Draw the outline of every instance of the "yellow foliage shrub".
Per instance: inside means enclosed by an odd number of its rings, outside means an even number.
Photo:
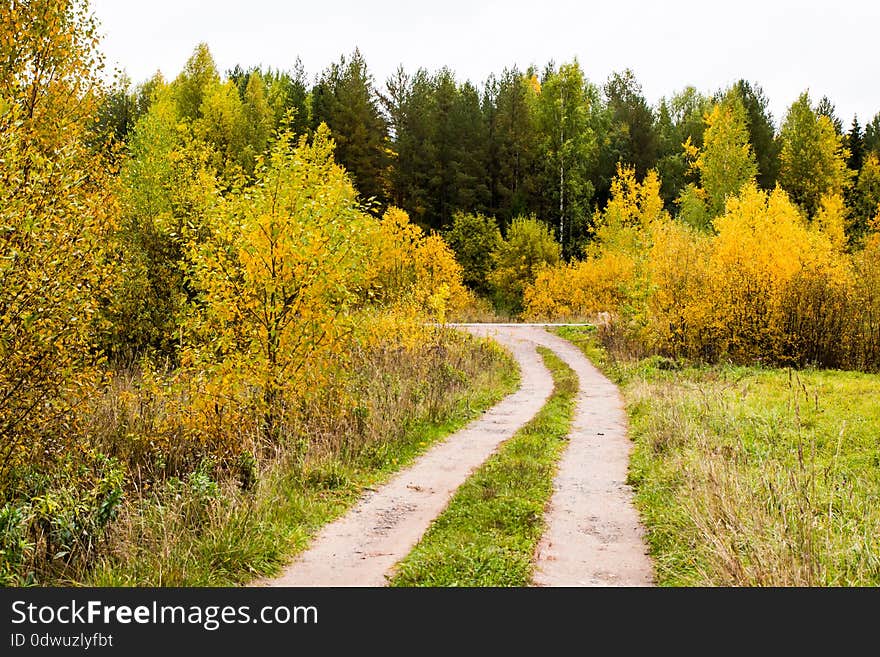
[[[634,167],[618,164],[616,176],[611,184],[611,198],[606,208],[599,230],[600,241],[607,244],[611,235],[606,231],[603,235],[602,227],[612,227],[626,226],[647,230],[653,222],[665,215],[662,198],[660,194],[661,182],[655,170],[649,170],[641,184],[637,182]]]
[[[321,388],[328,376],[326,364],[342,351],[350,329],[345,314],[362,280],[366,247],[361,240],[371,220],[358,209],[355,190],[332,156],[333,145],[326,126],[321,125],[310,144],[302,137],[297,142],[289,132],[279,136],[253,187],[229,194],[214,212],[211,238],[192,245],[193,281],[202,301],[191,328],[191,343],[183,356],[211,371],[220,384],[208,386],[208,398],[219,404],[242,386],[254,390],[262,408],[265,437],[273,441],[280,435],[289,404]]]
[[[864,251],[852,256],[846,252],[845,226],[847,209],[839,195],[827,195],[810,223],[782,189],[764,193],[751,182],[727,201],[724,213],[713,221],[714,234],[707,234],[668,217],[656,200],[659,181],[650,173],[640,185],[631,170],[622,167],[612,187],[613,199],[598,220],[597,240],[588,250],[589,258],[543,270],[526,292],[526,318],[554,320],[591,317],[605,311],[621,315],[629,338],[658,353],[712,360],[725,357],[739,362],[762,361],[871,369],[880,366],[880,257],[880,237],[869,234]]]
[[[739,360],[797,361],[807,356],[806,346],[831,337],[830,324],[822,319],[843,313],[841,290],[847,286],[848,270],[840,252],[840,237],[820,226],[811,230],[797,208],[780,189],[765,194],[752,184],[727,202],[725,213],[713,222],[717,235],[707,238],[691,235],[679,225],[654,230],[654,244],[649,256],[650,288],[650,334],[655,347],[665,352],[706,358],[729,357]],[[833,206],[829,203],[828,230],[833,232],[836,222]]]
[[[809,232],[798,210],[779,189],[769,195],[748,184],[739,197],[728,199],[725,213],[714,221],[717,234],[711,242],[706,282],[708,286],[697,302],[699,309],[697,320],[713,338],[711,347],[714,354],[749,360],[771,355],[781,355],[784,343],[780,318],[782,296],[786,285],[800,269],[809,240]]]
[[[443,323],[448,313],[464,307],[469,301],[469,295],[462,281],[462,270],[452,251],[438,234],[425,235],[420,227],[410,223],[407,212],[393,207],[388,209],[382,219],[372,231],[369,262],[365,286],[367,298],[380,304],[391,305],[409,305],[417,312],[424,313]]]
[[[543,319],[558,320],[590,317],[600,312],[618,313],[622,308],[643,296],[642,274],[645,244],[650,240],[651,227],[657,223],[668,220],[660,194],[660,179],[652,169],[641,183],[637,182],[634,168],[618,165],[618,174],[612,183],[611,198],[605,211],[596,216],[596,242],[588,248],[586,260],[560,264],[540,271],[533,284],[525,288],[523,317],[534,320]]]
[[[700,321],[701,306],[699,300],[707,283],[709,238],[686,225],[668,219],[657,224],[652,232],[653,242],[648,256],[647,271],[650,282],[650,289],[647,301],[647,325],[645,337],[650,346],[678,355],[688,350],[702,352],[709,336],[705,334],[705,322]]]
[[[812,223],[814,230],[823,233],[828,239],[836,250],[842,250],[846,247],[847,239],[845,231],[845,227],[849,213],[842,196],[838,194],[830,194],[822,198],[819,210],[814,218]]]
[[[725,213],[713,222],[717,234],[706,238],[672,222],[656,225],[652,233],[653,243],[648,258],[650,289],[648,300],[648,335],[652,347],[664,353],[712,359],[724,356],[740,361],[807,362],[842,363],[844,356],[842,333],[847,313],[847,296],[852,276],[843,248],[843,205],[834,196],[825,200],[822,212],[811,227],[782,190],[764,193],[751,184],[727,203]]]
[[[635,274],[635,262],[628,254],[615,252],[604,252],[595,257],[569,263],[562,263],[553,268],[544,269],[538,275],[534,284],[526,288],[525,295],[526,311],[523,317],[530,320],[546,319],[556,321],[590,317],[602,312],[617,313],[628,298]]]
[[[880,208],[873,224],[874,232],[868,235],[864,249],[853,256],[853,284],[850,301],[852,318],[849,339],[850,347],[849,357],[852,365],[860,369],[875,370],[880,369]]]

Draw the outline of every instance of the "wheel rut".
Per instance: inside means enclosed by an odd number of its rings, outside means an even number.
[[[321,530],[311,543],[279,577],[254,582],[258,586],[382,586],[395,565],[414,547],[436,516],[440,514],[457,488],[507,439],[515,433],[538,412],[552,392],[552,379],[531,341],[509,331],[494,337],[511,351],[521,370],[522,386],[468,425],[432,447],[407,468],[374,491],[368,491],[350,511]]]

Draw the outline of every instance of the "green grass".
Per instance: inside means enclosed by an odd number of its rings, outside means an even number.
[[[525,586],[531,583],[535,548],[543,532],[545,507],[551,495],[553,477],[571,424],[578,384],[575,373],[547,349],[540,348],[544,360],[554,377],[554,392],[542,410],[461,486],[446,509],[434,522],[419,544],[399,565],[391,584],[397,586]]]
[[[558,333],[583,347],[588,356],[620,383],[628,405],[634,448],[629,475],[636,492],[636,503],[646,525],[660,585],[880,585],[880,403],[880,376],[855,372],[690,364],[655,357],[634,361],[615,360],[601,350],[593,336],[581,329],[563,328]]]
[[[366,488],[378,486],[436,442],[469,422],[518,387],[519,373],[511,356],[499,353],[494,362],[469,380],[467,386],[444,404],[434,419],[424,418],[409,423],[398,439],[374,442],[352,455],[330,454],[305,462],[293,456],[280,459],[263,475],[255,493],[244,493],[233,486],[222,486],[220,492],[200,498],[190,480],[128,507],[114,529],[117,548],[110,556],[102,559],[82,580],[68,583],[99,586],[224,586],[245,583],[257,577],[276,575],[295,554],[304,549],[317,530],[349,509]]]

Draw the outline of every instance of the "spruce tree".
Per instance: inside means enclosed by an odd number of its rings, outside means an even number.
[[[865,127],[864,144],[865,157],[869,152],[873,152],[879,156],[880,156],[880,113],[879,111]]]
[[[654,130],[654,115],[643,94],[641,87],[632,71],[628,69],[620,73],[612,73],[604,89],[615,129],[614,138],[620,141],[621,161],[634,165],[637,177],[641,179],[647,171],[655,166],[657,158],[657,136]]]
[[[864,142],[864,135],[858,120],[858,116],[854,116],[849,133],[846,138],[846,145],[850,152],[850,156],[847,163],[848,167],[855,171],[861,169],[865,151]]]
[[[360,194],[362,200],[373,199],[381,206],[389,199],[386,192],[389,161],[387,122],[380,111],[378,97],[374,90],[372,77],[360,52],[356,49],[349,60],[343,57],[324,71],[312,92],[312,130],[316,129],[320,123],[327,123],[336,145],[336,160],[346,169]]]
[[[535,195],[538,187],[535,177],[538,155],[536,103],[539,85],[536,75],[513,68],[504,70],[500,78],[489,81],[484,102],[490,140],[488,169],[491,194],[491,211],[505,227],[513,217],[536,211]]]

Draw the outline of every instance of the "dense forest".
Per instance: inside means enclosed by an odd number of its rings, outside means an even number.
[[[552,226],[566,256],[581,253],[594,232],[593,212],[606,206],[619,163],[633,166],[639,182],[653,168],[662,182],[660,193],[667,211],[697,221],[688,186],[700,183],[700,172],[711,178],[709,210],[716,212],[725,195],[742,179],[753,175],[760,189],[771,191],[778,183],[810,216],[815,212],[819,195],[829,189],[844,191],[852,214],[848,231],[855,238],[862,234],[877,204],[877,158],[880,151],[880,111],[864,128],[855,116],[847,129],[827,96],[814,103],[806,92],[794,101],[779,124],[768,111],[768,100],[758,83],[741,80],[728,89],[705,93],[689,86],[650,106],[632,70],[614,74],[602,85],[589,80],[580,62],[506,69],[479,86],[457,80],[454,71],[400,70],[383,84],[376,83],[358,50],[333,63],[311,83],[299,61],[288,71],[236,67],[221,77],[205,44],[199,45],[179,77],[168,85],[160,76],[133,88],[125,78],[110,92],[102,109],[101,130],[124,142],[165,86],[181,89],[177,109],[182,119],[201,125],[202,135],[226,160],[216,168],[228,178],[233,164],[246,175],[282,119],[291,111],[293,133],[311,135],[322,122],[327,124],[336,143],[336,160],[348,171],[363,200],[380,209],[392,204],[405,210],[418,225],[440,231],[449,227],[456,212],[477,213],[495,218],[503,232],[514,217],[534,215]],[[707,126],[725,120],[732,124],[701,171],[696,168],[692,153],[702,147]],[[726,147],[749,146],[749,169],[728,169]],[[717,105],[732,117],[711,116]]]
[[[184,531],[198,535],[232,507],[219,506],[220,488],[243,509],[274,463],[314,464],[324,457],[375,458],[412,422],[444,416],[466,390],[509,364],[498,349],[442,329],[449,318],[512,317],[546,319],[602,317],[607,334],[637,351],[713,361],[724,358],[877,370],[880,359],[880,112],[864,128],[855,117],[846,128],[829,98],[813,99],[804,91],[777,124],[756,81],[707,92],[688,87],[651,106],[631,70],[594,83],[578,61],[498,72],[478,87],[450,71],[400,70],[380,84],[356,49],[311,79],[295,59],[288,70],[239,67],[220,73],[206,44],[198,45],[178,76],[133,83],[121,74],[108,84],[94,17],[83,0],[34,0],[0,5],[0,532],[0,582],[19,583],[87,578],[85,573],[131,561],[133,546],[160,555],[171,508]],[[150,507],[164,526],[152,532],[141,523]]]

